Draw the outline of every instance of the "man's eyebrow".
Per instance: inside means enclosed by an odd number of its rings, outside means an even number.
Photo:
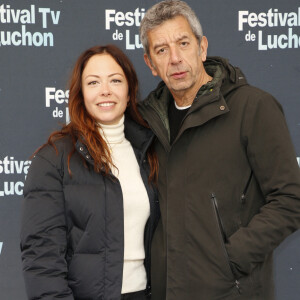
[[[183,35],[179,35],[176,39],[177,42],[187,38],[188,38],[190,37],[186,34],[181,34]]]
[[[178,42],[184,39],[188,38],[190,37],[186,34],[181,34],[183,35],[179,35],[175,40],[175,42]],[[161,47],[167,44],[164,40],[163,42],[158,42],[154,45],[153,49],[154,48],[155,51],[156,49]]]
[[[155,44],[153,48],[154,48],[155,51],[156,49],[161,47],[167,44],[168,43],[163,42],[159,42]]]

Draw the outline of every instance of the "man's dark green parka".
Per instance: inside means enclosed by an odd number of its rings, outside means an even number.
[[[300,220],[300,174],[295,154],[281,107],[271,95],[248,84],[242,72],[221,58],[214,57],[206,59],[205,66],[207,72],[214,77],[214,81],[201,88],[183,121],[177,136],[171,146],[169,140],[168,104],[174,100],[163,82],[140,105],[140,111],[157,137],[155,147],[159,161],[159,169],[158,187],[161,212],[161,220],[155,233],[152,245],[152,294],[154,300],[172,300],[259,299],[264,300],[273,299],[272,266],[272,252],[288,235],[299,228]]]

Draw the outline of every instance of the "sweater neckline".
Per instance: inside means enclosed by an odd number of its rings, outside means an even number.
[[[109,144],[118,144],[122,143],[125,139],[124,128],[124,114],[118,123],[113,125],[109,125],[98,123],[99,127],[99,131],[101,135],[106,141]]]

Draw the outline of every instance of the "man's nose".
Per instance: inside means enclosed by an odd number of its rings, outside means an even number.
[[[181,62],[182,60],[179,49],[175,46],[174,47],[170,47],[170,62],[173,64],[177,64]]]

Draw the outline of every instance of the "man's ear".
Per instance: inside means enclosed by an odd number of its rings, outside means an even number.
[[[146,64],[150,69],[153,75],[153,76],[157,76],[158,74],[154,66],[153,66],[151,61],[147,54],[145,52],[144,56],[144,60]]]
[[[206,37],[204,36],[203,36],[200,43],[200,54],[202,62],[206,61],[207,53],[208,45],[208,41]]]

